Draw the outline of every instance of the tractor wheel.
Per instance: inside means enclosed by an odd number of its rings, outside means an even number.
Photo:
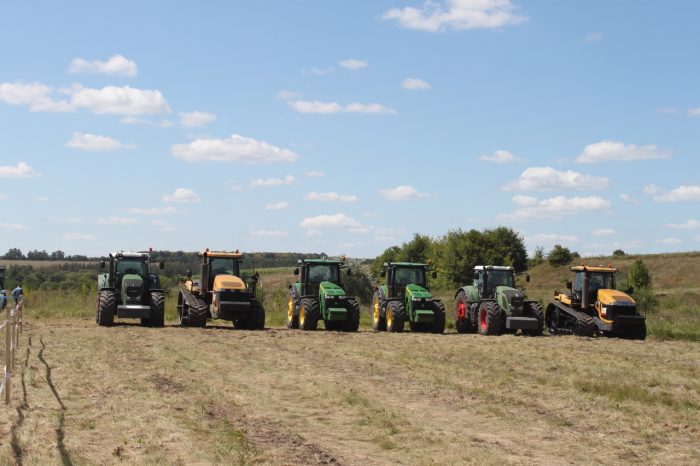
[[[312,298],[302,298],[299,311],[299,329],[307,331],[312,330],[316,330],[320,314],[318,302]]]
[[[353,298],[349,298],[346,302],[347,320],[343,323],[342,330],[349,332],[355,332],[359,329],[360,313],[360,308],[358,302]]]
[[[189,307],[189,326],[194,327],[205,327],[207,322],[208,312],[208,306],[201,300],[197,299],[197,307]]]
[[[403,303],[394,300],[388,303],[386,311],[386,328],[389,333],[400,333],[404,331],[405,315],[405,309]]]
[[[177,312],[177,316],[179,325],[183,327],[189,326],[189,309],[182,292],[178,293],[178,299],[176,308]]]
[[[110,326],[113,324],[116,307],[116,293],[112,290],[101,290],[98,295],[98,300],[96,316],[96,321],[99,326]]]
[[[263,330],[265,326],[265,311],[263,306],[261,303],[257,302],[253,308],[252,314],[247,318],[247,324],[246,328],[253,330]]]
[[[150,292],[150,314],[149,325],[152,327],[164,327],[164,310],[165,296],[163,292],[158,291]]]
[[[445,307],[442,301],[437,301],[437,300],[432,303],[433,307],[434,319],[432,325],[431,323],[430,332],[433,333],[440,334],[444,333],[445,327]]]
[[[559,333],[559,323],[558,325],[559,319],[558,310],[555,306],[550,304],[547,308],[545,315],[545,325],[550,335],[555,335]]]
[[[524,331],[526,334],[532,336],[541,336],[543,332],[544,322],[544,312],[541,305],[536,302],[525,303],[525,310],[529,316],[537,319],[538,325],[537,329]]]
[[[374,330],[379,331],[386,331],[386,320],[384,316],[382,316],[382,305],[380,292],[378,290],[374,293],[371,310],[372,316],[372,326]]]
[[[291,288],[289,292],[287,311],[287,320],[286,322],[287,328],[294,329],[299,329],[299,317],[298,312],[296,309],[295,302]]]
[[[501,332],[502,323],[501,316],[501,310],[497,303],[490,301],[481,302],[479,309],[479,332],[483,335],[499,335]]]
[[[464,291],[460,291],[457,295],[455,303],[455,327],[458,333],[473,333],[476,329],[472,323],[469,314],[470,303],[466,299],[466,295]]]

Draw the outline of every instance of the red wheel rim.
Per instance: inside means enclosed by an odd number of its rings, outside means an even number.
[[[458,319],[462,319],[465,318],[465,304],[462,302],[461,301],[458,305],[457,314]]]
[[[486,319],[486,309],[482,308],[480,311],[480,325],[482,329],[482,330],[486,330],[487,326]]]

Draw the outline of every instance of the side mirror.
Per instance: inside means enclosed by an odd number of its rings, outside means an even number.
[[[526,274],[525,277],[525,281],[529,283],[531,279],[530,275],[528,274]]]
[[[437,272],[435,271],[433,271],[431,275],[433,279],[436,279],[437,277]]]
[[[100,261],[99,264],[100,268],[104,269],[106,266],[105,261]]]
[[[164,266],[165,266],[164,262],[159,262],[159,268],[160,270],[164,270]]]
[[[347,269],[347,274],[348,276],[352,276],[352,269],[350,268]]]
[[[571,290],[573,285],[571,281],[567,281],[566,284],[567,289]]]
[[[299,275],[299,268],[295,268],[293,271],[294,276],[295,275]]]
[[[186,274],[187,278],[191,278],[192,276],[192,271],[188,269],[186,272]]]
[[[380,272],[380,277],[386,277],[386,271],[385,269],[381,269]]]

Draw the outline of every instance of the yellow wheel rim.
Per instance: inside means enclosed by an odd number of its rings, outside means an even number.
[[[374,303],[373,310],[374,308],[373,314],[373,318],[375,323],[378,322],[379,318],[379,303],[377,299]]]
[[[299,320],[300,326],[304,327],[303,326],[305,321],[305,310],[304,306],[301,306],[299,313]]]
[[[393,318],[391,308],[389,307],[387,307],[386,314],[386,319],[387,329],[391,329],[392,323]]]
[[[288,304],[288,321],[291,322],[293,318],[293,299],[290,297]]]

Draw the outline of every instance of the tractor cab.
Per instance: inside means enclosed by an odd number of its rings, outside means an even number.
[[[495,266],[476,266],[474,270],[474,280],[473,285],[478,289],[482,299],[493,298],[496,292],[497,287],[502,286],[510,288],[515,288],[515,272],[513,267]]]
[[[571,287],[573,300],[579,302],[583,302],[584,282],[588,278],[588,302],[593,303],[597,301],[599,290],[616,290],[615,275],[616,269],[601,267],[573,267],[572,270],[576,271],[574,282]]]
[[[301,295],[304,296],[318,295],[321,283],[326,282],[334,284],[340,287],[342,286],[341,279],[341,267],[344,267],[344,261],[340,260],[312,259],[300,259],[298,262],[299,266],[294,271],[295,275],[300,275]],[[347,273],[350,274],[350,268]]]
[[[407,286],[412,285],[427,289],[427,284],[426,271],[429,265],[428,264],[408,263],[398,263],[385,263],[382,272],[382,276],[386,276],[387,289],[388,293],[387,298],[404,298]]]

